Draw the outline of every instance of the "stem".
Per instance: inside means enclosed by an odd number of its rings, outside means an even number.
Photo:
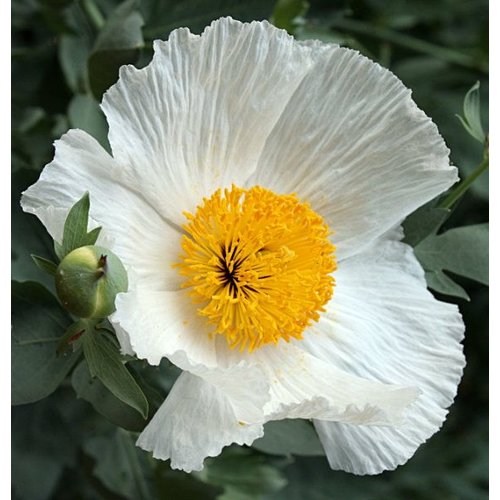
[[[470,68],[478,69],[483,72],[488,73],[487,65],[473,57],[463,53],[446,47],[442,47],[392,30],[367,24],[361,21],[349,19],[336,19],[332,22],[331,27],[356,33],[374,37],[415,51],[436,57],[436,58]]]
[[[477,178],[488,168],[489,164],[489,158],[486,154],[483,160],[473,171],[468,177],[458,184],[458,186],[438,205],[442,208],[451,208],[461,197],[468,189]]]
[[[105,20],[100,11],[96,5],[93,0],[81,0],[82,7],[94,28],[99,32],[104,25]]]

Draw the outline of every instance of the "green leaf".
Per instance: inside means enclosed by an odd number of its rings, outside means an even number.
[[[469,301],[470,297],[464,289],[445,274],[441,271],[425,271],[425,277],[428,287],[442,294],[450,296],[458,297]]]
[[[72,35],[64,35],[60,37],[58,48],[58,53],[60,66],[63,72],[68,87],[75,93],[81,92],[85,90],[85,86],[87,66],[87,60],[90,50],[86,43],[84,38]]]
[[[307,13],[310,4],[305,0],[278,0],[275,5],[274,11],[270,20],[276,27],[287,30],[290,34],[294,34],[296,29],[301,23],[301,18]]]
[[[16,405],[34,402],[44,398],[53,392],[63,380],[76,362],[78,355],[73,353],[63,357],[58,357],[56,353],[57,346],[61,336],[71,322],[69,316],[65,313],[56,300],[42,285],[32,282],[12,282],[12,347],[11,364],[12,404]]]
[[[222,488],[199,481],[193,474],[189,474],[179,470],[174,470],[170,468],[170,464],[162,461],[157,461],[156,476],[156,482],[157,498],[162,499],[189,500],[215,500],[223,492]]]
[[[43,271],[50,275],[55,276],[57,268],[57,264],[56,264],[52,261],[39,256],[35,255],[32,254],[31,256],[36,265]]]
[[[243,22],[258,19],[268,19],[272,13],[274,3],[267,0],[247,0],[243,2],[236,2],[232,0],[220,0],[207,2],[206,0],[171,0],[166,9],[164,0],[143,0],[140,6],[146,22],[144,34],[148,39],[166,39],[171,31],[180,27],[188,27],[193,33],[199,33],[215,19],[226,16],[230,16]]]
[[[137,411],[114,396],[102,383],[99,379],[91,376],[86,362],[81,362],[72,373],[71,382],[77,396],[91,404],[95,411],[114,424],[128,430],[138,432],[144,428],[144,421]]]
[[[405,500],[409,498],[423,499],[427,497],[396,496],[390,494],[392,490],[387,486],[392,484],[383,476],[357,476],[340,471],[332,471],[324,457],[319,458],[311,457],[298,457],[292,464],[285,469],[286,476],[289,484],[283,489],[274,493],[273,495],[265,496],[265,500],[377,500],[390,499]]]
[[[99,142],[109,153],[110,149],[107,137],[108,131],[108,127],[106,119],[97,102],[91,97],[87,95],[79,94],[74,96],[69,105],[68,112],[69,121],[72,128],[78,128],[87,132],[99,141]]]
[[[417,245],[428,236],[436,233],[449,216],[451,212],[449,209],[442,208],[434,206],[434,200],[429,203],[421,207],[407,217],[403,224],[404,232],[405,237],[403,241],[413,247]]]
[[[45,399],[33,404],[12,407],[11,429],[12,469],[12,487],[15,494],[12,498],[23,500],[47,500],[55,498],[54,492],[63,474],[64,469],[74,467],[78,450],[79,438],[79,430],[74,421],[68,422],[59,410],[57,406],[61,399],[59,391]]]
[[[45,259],[51,259],[53,255],[51,239],[41,222],[33,215],[22,212],[20,204],[20,193],[30,185],[36,181],[39,174],[33,170],[21,169],[12,174],[12,196],[11,215],[12,219],[11,230],[11,247],[12,255],[11,270],[12,278],[17,281],[38,281],[50,289],[54,287],[54,279],[34,264],[31,255],[33,253]]]
[[[116,397],[136,410],[146,419],[148,414],[148,402],[140,387],[122,362],[121,356],[116,345],[113,344],[108,334],[101,330],[88,329],[83,338],[83,347],[85,356],[90,372],[93,377],[97,376],[101,381]]]
[[[299,419],[286,419],[286,420],[267,422],[264,427],[264,436],[253,443],[252,446],[258,450],[273,455],[290,455],[313,456],[323,456],[325,453],[317,435],[313,427],[308,421]]]
[[[463,104],[463,117],[458,115],[457,116],[468,133],[482,144],[485,142],[485,134],[481,123],[480,102],[480,95],[479,91],[480,83],[478,80],[466,94]]]
[[[145,500],[153,498],[150,483],[152,479],[152,469],[148,462],[146,453],[139,448],[135,446],[135,438],[128,432],[118,428],[111,437],[100,436],[92,438],[84,444],[84,451],[96,461],[93,473],[107,488],[125,498],[132,500],[140,499]]]
[[[69,253],[77,248],[88,245],[93,245],[96,241],[101,228],[96,228],[87,234],[88,221],[89,215],[90,201],[88,191],[83,196],[70,210],[65,222],[63,236],[63,240],[60,248],[55,244],[55,250],[58,256],[61,260]]]
[[[415,254],[426,271],[441,271],[445,270],[488,285],[488,224],[478,224],[452,229],[440,235],[428,237],[415,247]]]
[[[123,65],[136,63],[140,53],[140,49],[144,44],[141,29],[144,23],[134,0],[127,0],[118,6],[110,15],[98,36],[92,52],[88,60],[88,74],[90,87],[96,99],[100,100],[104,92],[117,81],[119,68]]]
[[[283,488],[287,483],[281,472],[270,464],[262,455],[256,455],[243,448],[228,448],[217,459],[207,459],[203,470],[194,476],[211,485],[224,487],[225,491],[225,498],[229,499],[233,495],[243,499],[245,495],[255,498],[261,495],[276,492]]]

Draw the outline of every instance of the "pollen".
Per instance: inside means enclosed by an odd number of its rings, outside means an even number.
[[[218,190],[209,198],[205,198],[194,214],[184,213],[189,221],[183,226],[182,253],[176,266],[185,278],[183,286],[188,289],[199,315],[205,317],[209,326],[209,335],[223,335],[230,348],[252,351],[266,344],[277,344],[280,340],[301,339],[306,328],[315,321],[333,295],[334,279],[331,274],[336,270],[335,248],[329,239],[331,232],[323,219],[306,203],[301,202],[295,194],[280,195],[259,186],[244,190],[232,185],[232,189]]]

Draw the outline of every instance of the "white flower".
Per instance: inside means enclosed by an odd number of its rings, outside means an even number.
[[[263,433],[263,422],[287,418],[313,419],[332,468],[372,475],[406,462],[420,445],[440,428],[456,393],[464,364],[461,342],[464,326],[456,306],[436,301],[427,290],[423,272],[411,249],[401,242],[400,222],[410,213],[457,181],[456,168],[449,166],[448,151],[434,124],[411,100],[410,93],[394,75],[352,50],[318,42],[299,42],[266,22],[241,23],[228,18],[216,21],[199,37],[182,28],[174,31],[167,42],[156,41],[154,59],[147,68],[122,67],[119,80],[106,94],[102,106],[109,122],[112,157],[87,133],[73,129],[56,142],[55,158],[22,197],[23,210],[36,214],[59,242],[67,210],[88,190],[91,196],[91,221],[104,227],[101,238],[122,260],[130,273],[130,292],[118,296],[113,320],[123,352],[132,352],[156,365],[164,356],[184,370],[168,397],[139,438],[138,445],[185,471],[200,470],[206,456],[216,456],[228,443],[250,444]]]

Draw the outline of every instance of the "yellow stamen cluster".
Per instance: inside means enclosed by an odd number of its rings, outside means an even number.
[[[336,269],[335,248],[329,241],[329,230],[322,217],[313,211],[307,203],[301,203],[295,195],[279,195],[258,186],[246,190],[233,186],[231,190],[217,191],[199,207],[194,215],[187,213],[188,223],[182,228],[187,232],[182,241],[183,254],[178,265],[181,274],[187,278],[183,286],[188,288],[195,303],[200,305],[198,311],[214,328],[213,333],[225,335],[229,346],[251,351],[267,343],[277,343],[280,339],[301,338],[304,330],[311,322],[319,320],[319,313],[332,296],[334,283],[331,273]]]

